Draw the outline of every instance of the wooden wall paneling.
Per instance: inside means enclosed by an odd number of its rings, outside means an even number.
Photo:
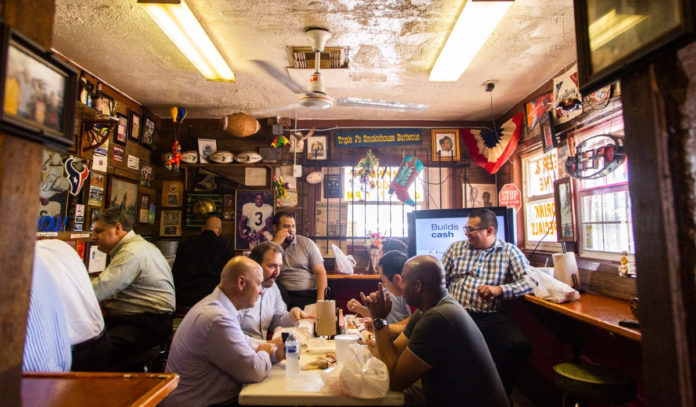
[[[693,128],[696,111],[693,92],[696,75],[693,63],[696,43],[691,43],[682,54],[685,59],[680,61],[675,53],[668,53],[652,63],[622,77],[622,85],[627,154],[633,164],[629,184],[632,207],[634,233],[638,279],[638,292],[641,304],[640,321],[643,335],[642,348],[643,368],[648,404],[656,406],[692,406],[696,404],[694,389],[696,366],[694,362],[694,319],[696,312],[693,295],[696,245],[693,240],[694,230],[695,198],[693,156],[695,152]]]
[[[0,387],[2,391],[2,405],[21,406],[21,371],[33,261],[34,243],[36,238],[38,205],[37,194],[39,190],[40,172],[43,155],[43,145],[0,132],[0,211],[6,221],[0,222],[0,234],[3,238],[5,255],[0,256],[0,282],[3,288],[0,292],[0,335],[3,339],[3,344],[0,348]],[[45,49],[51,48],[55,5],[53,1],[30,0],[1,0],[0,5],[0,18]],[[26,9],[33,9],[33,13],[26,13]]]

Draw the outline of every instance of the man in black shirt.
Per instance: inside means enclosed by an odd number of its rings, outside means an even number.
[[[234,258],[234,250],[230,242],[220,235],[222,231],[222,222],[219,217],[211,216],[207,220],[200,234],[190,238],[179,246],[172,270],[175,284],[177,311],[185,312],[203,298],[212,292],[219,282],[222,269],[229,259]]]
[[[372,317],[379,357],[388,367],[390,374],[390,387],[395,390],[402,390],[422,377],[426,404],[430,406],[464,406],[501,407],[509,405],[506,394],[483,336],[474,322],[461,305],[449,295],[445,286],[444,270],[440,262],[432,256],[417,256],[406,262],[402,272],[402,286],[406,303],[419,309],[411,317],[404,332],[392,342],[385,318],[391,309],[391,299],[383,292],[381,282],[378,290],[367,296],[360,294]]]

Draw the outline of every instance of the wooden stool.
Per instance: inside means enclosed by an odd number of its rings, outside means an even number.
[[[626,374],[610,368],[582,363],[562,363],[554,366],[555,376],[555,382],[558,388],[563,391],[563,407],[570,396],[576,400],[574,406],[580,406],[580,400],[599,401],[614,403],[622,403],[634,400],[637,392],[635,380]]]

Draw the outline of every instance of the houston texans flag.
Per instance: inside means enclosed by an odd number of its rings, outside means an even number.
[[[463,141],[473,161],[491,174],[496,173],[512,154],[517,146],[520,136],[521,122],[524,113],[520,112],[508,121],[502,124],[495,134],[489,129],[476,129],[472,128],[463,130]]]

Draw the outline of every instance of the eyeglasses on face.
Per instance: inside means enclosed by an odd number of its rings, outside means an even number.
[[[487,227],[478,228],[470,227],[472,226],[467,226],[464,228],[467,233],[471,233],[471,232],[483,230],[487,229]]]

